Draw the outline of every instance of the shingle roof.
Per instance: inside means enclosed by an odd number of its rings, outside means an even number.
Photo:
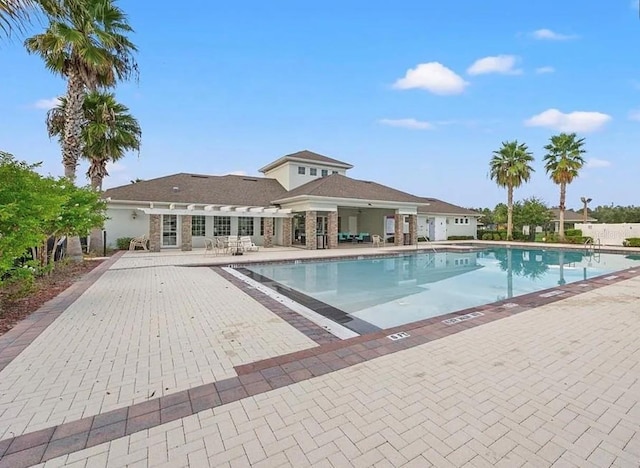
[[[443,214],[466,215],[475,215],[480,216],[479,212],[448,203],[438,199],[422,197],[421,200],[429,205],[423,205],[418,208],[418,213],[433,214]]]
[[[582,222],[584,218],[583,219],[583,214],[569,209],[565,209],[564,218],[564,222]],[[552,212],[554,221],[559,221],[560,212],[559,208],[552,208],[550,211]],[[596,219],[588,216],[587,221],[596,221]]]
[[[261,172],[265,172],[282,164],[287,161],[297,161],[312,162],[334,166],[349,169],[353,167],[351,164],[306,150],[286,155],[268,164],[259,170]]]
[[[221,176],[212,176],[183,173],[167,176],[109,189],[102,194],[104,198],[110,197],[115,200],[149,201],[160,202],[187,203],[220,204],[256,206],[269,206],[274,199],[282,198],[287,192],[277,180],[269,178],[229,175]]]
[[[281,199],[307,195],[338,198],[345,198],[384,201],[388,201],[412,203],[420,203],[422,199],[413,195],[373,182],[354,179],[337,173],[313,180],[286,193]]]

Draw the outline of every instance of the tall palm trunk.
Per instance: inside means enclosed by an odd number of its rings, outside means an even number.
[[[76,170],[79,160],[82,155],[82,139],[83,105],[85,93],[85,88],[82,80],[79,74],[72,71],[69,75],[67,85],[67,102],[65,108],[65,114],[64,131],[62,143],[62,160],[65,172],[65,176],[74,183],[76,178]]]
[[[84,84],[79,74],[72,69],[68,77],[65,116],[64,134],[62,144],[62,159],[65,176],[74,184],[76,179],[76,169],[80,158],[82,154],[82,142],[81,137],[83,117],[83,106],[85,91]],[[67,241],[67,255],[73,262],[82,262],[83,256],[80,238],[77,236],[70,236]]]
[[[559,214],[559,240],[564,242],[565,238],[564,222],[565,214],[566,189],[566,183],[562,182],[560,185],[560,191]]]
[[[507,215],[507,239],[512,241],[513,235],[512,237],[513,231],[513,186],[509,184],[508,188],[508,192]]]
[[[98,158],[92,158],[90,161],[90,165],[87,174],[89,176],[92,189],[98,192],[102,192],[103,177],[108,174],[106,168],[106,161]],[[95,254],[101,255],[104,249],[103,232],[101,226],[91,229],[89,242],[90,250]]]

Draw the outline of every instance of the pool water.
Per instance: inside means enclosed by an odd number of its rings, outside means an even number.
[[[502,300],[514,298],[520,295],[574,282],[640,265],[639,257],[610,254],[589,254],[584,251],[572,251],[492,248],[474,252],[442,252],[418,253],[392,257],[337,261],[324,261],[290,264],[248,266],[247,269],[297,292],[340,310],[353,317],[383,329]],[[348,319],[343,325],[349,327]]]

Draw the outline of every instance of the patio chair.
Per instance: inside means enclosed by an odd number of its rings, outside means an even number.
[[[253,242],[249,236],[244,236],[240,238],[241,244],[243,250],[248,252],[251,251],[258,251],[259,247],[253,243]]]
[[[129,250],[133,252],[136,248],[137,247],[141,247],[144,251],[148,250],[147,244],[149,239],[148,238],[146,234],[142,236],[132,238],[129,245]]]
[[[216,239],[205,238],[204,240],[205,248],[204,255],[206,256],[208,252],[216,253],[217,241]]]
[[[380,247],[385,245],[385,242],[383,238],[379,235],[372,235],[371,238],[372,238],[373,246],[376,247]]]

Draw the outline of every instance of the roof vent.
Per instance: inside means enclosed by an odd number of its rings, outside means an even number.
[[[257,181],[257,179],[253,178],[243,178],[243,180],[248,181]]]
[[[179,192],[179,188],[178,186],[174,186],[173,188],[173,192]]]
[[[192,178],[197,178],[208,179],[209,177],[205,175],[191,175]]]

